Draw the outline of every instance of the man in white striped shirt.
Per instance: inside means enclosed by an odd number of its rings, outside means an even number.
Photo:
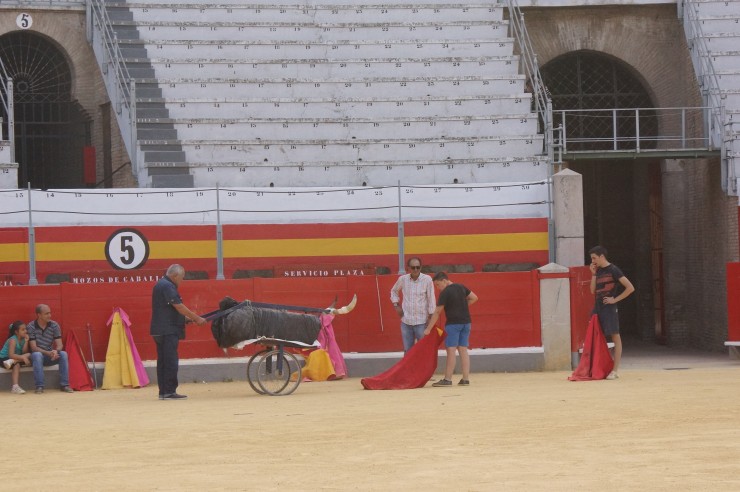
[[[409,350],[415,343],[423,337],[426,324],[436,308],[436,302],[434,294],[434,286],[431,277],[421,272],[421,258],[413,257],[406,262],[410,273],[400,276],[391,290],[390,297],[396,312],[401,318],[401,331],[405,353]]]

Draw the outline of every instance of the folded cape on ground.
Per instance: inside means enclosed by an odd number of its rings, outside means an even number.
[[[66,351],[68,355],[69,381],[69,386],[76,391],[92,391],[95,387],[85,359],[75,335],[71,330],[66,335],[64,345]]]
[[[149,379],[133,340],[130,330],[130,322],[127,314],[120,308],[115,308],[114,312],[107,322],[111,327],[110,335],[106,358],[102,389],[112,389],[126,387],[138,388],[149,384]]]
[[[599,323],[598,317],[595,313],[590,319],[585,338],[582,355],[579,365],[568,379],[572,381],[581,381],[605,379],[608,374],[613,370],[613,361]]]
[[[361,383],[365,389],[374,390],[410,389],[423,387],[429,381],[437,367],[438,355],[438,349],[444,338],[444,330],[435,327],[429,335],[425,336],[411,348],[399,362],[386,371],[373,377],[361,379]]]

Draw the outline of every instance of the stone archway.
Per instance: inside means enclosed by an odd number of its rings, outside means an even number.
[[[72,74],[66,58],[56,45],[39,35],[25,31],[16,31],[0,36],[0,57],[14,83],[15,125],[15,153],[18,164],[19,187],[25,187],[29,182],[33,188],[68,188],[83,187],[83,147],[90,144],[91,118],[71,96]]]
[[[634,299],[620,307],[620,318],[623,332],[643,338],[664,338],[666,328],[662,306],[663,292],[662,245],[662,208],[655,205],[662,203],[660,160],[589,159],[569,162],[567,167],[583,175],[584,193],[584,227],[586,250],[599,243],[607,248],[610,260],[619,266],[635,285],[641,286],[640,298],[648,301],[639,303]],[[612,109],[639,108],[639,135],[658,135],[659,118],[648,90],[630,67],[610,55],[584,50],[558,56],[541,68],[544,81],[552,96],[555,127],[562,123],[567,124],[569,139],[573,137],[575,143],[568,143],[569,150],[600,151],[613,150],[614,141],[619,150],[634,150],[634,138],[637,132],[637,123],[634,112],[621,114]],[[659,144],[657,139],[642,141],[642,148],[655,147]],[[618,134],[623,139],[606,142],[615,130],[615,121]],[[578,114],[558,113],[563,110],[586,110]]]

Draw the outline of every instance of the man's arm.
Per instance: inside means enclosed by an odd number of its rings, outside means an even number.
[[[466,298],[468,306],[472,305],[473,304],[478,301],[478,298],[475,293],[471,291]]]
[[[596,272],[597,268],[594,262],[589,265],[591,272],[590,290],[591,294],[595,294],[596,290]]]
[[[429,334],[439,318],[441,313],[445,306],[437,306],[434,312],[428,322],[424,334],[425,336]]]
[[[610,297],[604,298],[604,304],[616,304],[630,295],[636,290],[633,285],[625,275],[619,278],[620,285],[621,283],[624,288],[623,292],[619,296],[615,297]]]
[[[399,316],[403,317],[404,313],[401,305],[401,301],[400,294],[402,291],[402,277],[399,277],[394,285],[391,290],[390,294],[390,298],[393,305],[394,309]]]
[[[194,313],[182,303],[177,304],[172,304],[173,308],[186,318],[194,322],[198,325],[202,325],[207,322],[205,319]]]

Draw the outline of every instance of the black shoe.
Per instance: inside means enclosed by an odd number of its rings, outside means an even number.
[[[463,379],[461,379],[458,384],[459,385],[468,385],[470,384],[469,380]]]
[[[189,398],[185,395],[178,394],[176,393],[169,393],[171,394],[166,394],[159,397],[163,400],[183,400]]]
[[[63,386],[65,387],[61,387],[60,390],[62,392],[68,393],[72,393],[75,391],[69,386]]]
[[[158,397],[159,400],[163,400],[164,399],[164,395],[163,394],[159,394]]]
[[[442,379],[438,381],[432,384],[433,387],[452,386],[452,380]]]

